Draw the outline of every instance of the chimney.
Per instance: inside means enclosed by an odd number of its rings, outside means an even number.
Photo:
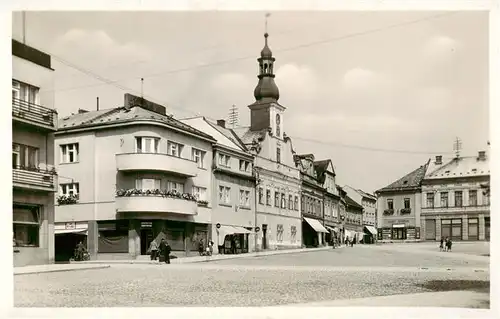
[[[222,127],[225,128],[225,125],[226,121],[222,119],[218,120],[217,121],[217,125]]]
[[[88,110],[82,109],[78,109],[78,114],[81,114],[89,112]]]
[[[443,156],[439,155],[435,157],[435,164],[437,165],[441,165],[442,163],[442,157]]]
[[[482,161],[486,160],[486,152],[484,151],[479,151],[478,154],[478,160],[484,160]]]

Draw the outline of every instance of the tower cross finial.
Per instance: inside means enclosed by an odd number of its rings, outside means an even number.
[[[266,13],[265,16],[265,32],[267,35],[268,31],[268,18],[270,17],[271,13]]]

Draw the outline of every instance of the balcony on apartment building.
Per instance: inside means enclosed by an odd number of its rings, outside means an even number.
[[[27,101],[19,99],[12,97],[12,119],[17,122],[26,125],[32,126],[43,129],[49,131],[57,131],[57,113],[55,110]]]
[[[198,166],[196,162],[191,160],[167,154],[159,153],[123,153],[116,155],[116,165],[118,170],[123,171],[134,171],[141,170],[158,171],[190,177],[196,176],[198,172]]]
[[[174,191],[150,190],[143,190],[134,189],[130,190],[121,190],[117,191],[115,201],[116,205],[116,209],[118,213],[134,212],[139,213],[143,212],[162,213],[171,213],[185,215],[197,215],[198,211],[198,204],[196,199],[190,194],[182,194]]]
[[[12,171],[13,173],[13,187],[17,188],[35,190],[41,191],[54,192],[57,190],[57,175],[55,169],[48,167],[43,169],[39,168],[32,167],[18,166],[14,166]]]

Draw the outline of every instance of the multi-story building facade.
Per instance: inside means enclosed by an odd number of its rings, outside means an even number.
[[[265,45],[258,60],[259,64],[259,81],[254,91],[255,102],[249,106],[251,114],[251,123],[249,128],[239,128],[234,130],[241,141],[254,157],[254,172],[256,177],[257,199],[256,213],[257,249],[262,250],[270,249],[297,248],[301,247],[301,238],[300,189],[301,185],[300,172],[295,166],[293,157],[294,153],[291,140],[284,132],[284,115],[286,108],[278,103],[279,95],[279,90],[274,81],[274,64],[275,60],[267,43],[268,34],[265,33]]]
[[[323,212],[323,223],[325,227],[329,232],[325,234],[325,243],[332,243],[332,239],[336,238],[337,243],[341,243],[342,231],[342,225],[339,212],[340,200],[340,194],[336,184],[336,174],[333,166],[331,160],[322,160],[320,161],[315,161],[314,166],[318,182],[322,184],[323,190],[323,201],[324,205]]]
[[[256,203],[255,192],[255,178],[253,172],[253,157],[239,141],[230,129],[226,128],[225,121],[221,119],[215,123],[203,117],[198,117],[183,120],[181,121],[213,137],[217,142],[213,146],[212,174],[211,225],[211,237],[216,245],[213,253],[229,253],[233,252],[240,253],[255,251],[255,208]],[[232,252],[232,245],[236,247]]]
[[[340,186],[336,185],[337,190],[339,194],[340,199],[339,204],[339,212],[340,234],[340,242],[341,244],[345,243],[345,239],[348,233],[346,232],[347,214],[347,204],[346,200],[347,194],[345,190]]]
[[[345,236],[349,238],[349,240],[355,240],[356,243],[358,243],[362,240],[364,235],[363,232],[362,218],[363,216],[363,207],[351,198],[346,194],[345,198],[346,206],[346,215],[344,228],[345,230]]]
[[[318,181],[314,163],[314,154],[305,154],[303,155],[295,155],[295,159],[296,165],[300,168],[301,184],[301,212],[303,220],[302,223],[302,244],[306,247],[318,247],[324,245],[325,241],[325,236],[329,231],[323,226],[324,214],[324,193],[325,191],[322,184]]]
[[[55,142],[57,164],[61,177],[55,217],[60,235],[56,238],[62,249],[72,249],[77,240],[69,237],[68,233],[87,233],[87,247],[92,259],[131,258],[146,254],[152,240],[166,238],[172,248],[174,254],[181,255],[198,250],[198,243],[201,239],[208,240],[210,231],[212,198],[211,176],[212,158],[212,144],[217,142],[210,136],[165,114],[165,107],[126,93],[124,107],[80,113],[61,119]]]
[[[364,232],[364,243],[372,243],[376,240],[377,234],[376,225],[376,221],[377,209],[376,204],[377,200],[375,196],[365,192],[361,190],[348,185],[342,187],[347,193],[350,198],[363,207],[362,223]]]
[[[441,156],[437,156],[428,170],[422,184],[422,199],[421,226],[423,239],[432,241],[438,240],[442,237],[450,237],[453,241],[468,240],[490,240],[490,203],[489,194],[483,191],[482,186],[489,183],[490,177],[489,159],[485,151],[480,151],[477,156],[467,157],[456,157],[444,163]]]
[[[421,205],[422,201],[421,196],[421,189],[423,180],[429,164],[429,162],[387,186],[376,191],[377,197],[378,225],[377,232],[378,241],[384,242],[395,241],[421,241],[420,221]]]
[[[54,263],[54,193],[57,188],[57,175],[54,166],[54,133],[57,129],[57,114],[54,108],[54,71],[51,66],[51,56],[20,42],[12,39],[12,142],[13,204],[13,258],[15,267],[28,265]]]

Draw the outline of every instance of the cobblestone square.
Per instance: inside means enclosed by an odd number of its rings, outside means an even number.
[[[15,307],[134,307],[157,306],[272,306],[298,304],[336,300],[448,290],[475,289],[486,293],[489,285],[489,258],[463,255],[458,253],[439,253],[427,251],[417,254],[409,250],[401,251],[398,246],[358,246],[325,251],[298,253],[260,257],[254,257],[190,264],[127,265],[118,264],[106,269],[76,271],[15,276]],[[457,282],[467,283],[462,288]],[[443,282],[451,283],[448,288]],[[437,281],[439,287],[432,287]]]

